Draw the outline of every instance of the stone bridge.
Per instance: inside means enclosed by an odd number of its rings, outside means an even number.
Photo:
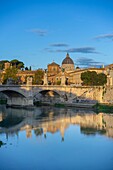
[[[48,101],[52,103],[70,102],[70,103],[74,100],[80,99],[91,100],[96,100],[100,102],[102,102],[102,87],[98,87],[80,86],[81,87],[73,86],[69,86],[63,85],[65,86],[53,85],[55,86],[51,85],[0,85],[0,92],[4,93],[7,97],[7,105],[12,106],[12,105],[21,106],[32,106],[34,102],[35,101],[39,101],[46,102]]]

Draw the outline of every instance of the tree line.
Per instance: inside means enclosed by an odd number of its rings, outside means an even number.
[[[11,67],[7,68],[3,74],[1,71],[0,75],[0,79],[1,79],[3,84],[6,84],[9,79],[13,84],[20,84],[28,82],[27,81],[27,77],[28,77],[26,74],[25,81],[26,82],[22,82],[21,79],[21,77],[17,76],[18,74],[18,70],[22,70],[31,71],[31,65],[28,69],[28,67],[24,67],[24,63],[23,62],[16,59],[14,59],[10,61],[8,60],[1,60],[0,63],[0,70],[4,70],[5,66],[5,63],[9,62]],[[32,76],[33,80],[33,84],[39,84],[39,85],[43,83],[44,70],[40,69],[37,69],[35,72],[34,76]]]
[[[0,76],[1,78],[2,76],[2,82],[3,84],[7,84],[8,80],[10,80],[12,84],[21,84],[25,83],[25,85],[27,81],[27,77],[30,77],[26,75],[24,83],[23,81],[22,83],[21,76],[18,76],[18,69],[14,67],[12,67],[7,69],[6,68],[4,75],[2,72]],[[44,70],[43,69],[39,69],[35,71],[34,76],[29,76],[32,77],[32,81],[33,79],[32,83],[34,84],[41,85],[43,84]]]
[[[20,69],[24,68],[24,63],[23,62],[16,59],[14,59],[10,61],[6,60],[1,60],[0,63],[0,70],[3,70],[5,66],[5,63],[9,62],[11,65],[12,66],[18,69]]]
[[[81,74],[81,80],[83,81],[82,84],[82,85],[91,86],[101,86],[107,83],[107,76],[103,73],[98,73],[98,75],[96,71],[87,71],[82,73]]]
[[[5,63],[8,63],[6,62],[10,63],[11,66],[21,70],[31,70],[31,65],[29,68],[24,66],[26,65],[23,63],[23,62],[16,59],[14,59],[10,61],[8,60],[1,60],[0,63],[0,70],[3,70],[5,66]]]

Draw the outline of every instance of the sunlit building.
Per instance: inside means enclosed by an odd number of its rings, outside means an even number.
[[[73,71],[75,69],[73,60],[71,59],[68,53],[67,53],[66,57],[62,62],[62,67],[61,65],[62,69],[64,69],[66,71]]]
[[[62,76],[65,77],[65,84],[68,85],[73,84],[77,86],[81,86],[82,85],[81,74],[86,71],[94,71],[98,73],[96,74],[103,73],[107,75],[107,85],[113,85],[113,64],[107,65],[106,67],[102,66],[101,68],[92,67],[94,68],[82,68],[76,67],[75,69],[75,65],[73,60],[68,53],[67,53],[65,58],[62,61],[61,65],[60,65],[55,62],[53,62],[47,65],[46,75],[47,77],[48,85],[59,85],[61,84]],[[36,72],[36,70],[20,70],[19,68],[17,75],[22,84],[27,82],[26,81],[27,77],[34,77]],[[12,67],[10,63],[6,61],[4,70],[1,70],[0,83],[2,84],[3,75],[5,74],[5,70],[8,68]],[[44,78],[42,81],[44,82]]]

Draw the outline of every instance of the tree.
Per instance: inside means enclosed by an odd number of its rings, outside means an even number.
[[[2,84],[3,75],[0,71],[0,84]]]
[[[12,66],[14,66],[19,69],[25,68],[24,67],[24,63],[23,62],[16,59],[10,61],[6,60],[1,60],[0,63],[0,70],[3,70],[4,69],[4,65],[6,62],[10,62]]]
[[[81,80],[83,81],[83,85],[94,85],[94,83],[97,78],[97,73],[95,71],[91,72],[89,71],[85,71],[87,72],[83,72],[81,75]]]
[[[87,85],[91,86],[96,85],[94,86],[99,85],[103,85],[107,83],[107,76],[103,73],[101,73],[97,74],[96,71],[87,71],[82,73],[81,74],[81,80],[83,81],[83,85]]]
[[[10,62],[7,60],[1,60],[0,63],[0,70],[3,70],[4,69],[4,65],[6,62]]]
[[[3,77],[3,84],[6,84],[8,79],[11,79],[15,82],[13,83],[17,83],[18,78],[17,75],[18,69],[14,67],[6,69],[5,73]]]
[[[107,83],[107,76],[103,73],[99,73],[98,76],[98,85],[103,85]]]
[[[38,69],[35,73],[34,79],[33,80],[33,84],[35,84],[42,85],[43,81],[44,74],[44,70],[40,69]]]
[[[13,65],[11,66],[14,66],[19,69],[24,68],[24,63],[16,59],[14,59],[9,62]]]
[[[25,67],[25,70],[29,70],[28,67]]]
[[[59,80],[55,83],[58,85],[61,85],[61,80]]]
[[[91,71],[90,74],[90,83],[88,84],[92,85],[96,85],[98,78],[97,72],[95,71]]]
[[[18,69],[20,69],[24,68],[24,63],[23,62],[19,62],[17,66]]]

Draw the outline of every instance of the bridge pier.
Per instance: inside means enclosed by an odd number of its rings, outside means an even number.
[[[22,97],[11,97],[7,99],[7,106],[10,107],[29,107],[33,106],[33,98],[31,97],[26,98]]]

